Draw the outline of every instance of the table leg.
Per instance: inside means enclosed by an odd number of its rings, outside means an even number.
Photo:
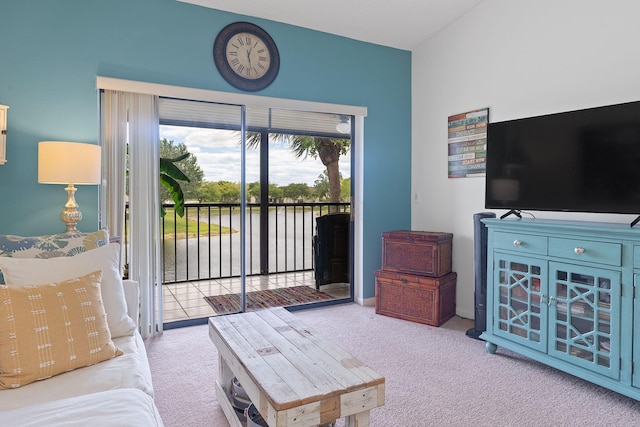
[[[368,427],[370,424],[370,411],[368,410],[362,412],[345,417],[345,427]]]

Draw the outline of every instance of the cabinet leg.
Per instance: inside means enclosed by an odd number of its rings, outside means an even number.
[[[486,342],[486,345],[485,345],[487,353],[491,354],[495,354],[495,353],[497,350],[497,345],[494,344],[489,342]]]

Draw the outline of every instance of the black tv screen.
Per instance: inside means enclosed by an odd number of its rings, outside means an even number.
[[[488,124],[487,137],[486,181],[485,207],[495,209],[640,214],[640,102],[627,103],[515,120],[492,123]]]

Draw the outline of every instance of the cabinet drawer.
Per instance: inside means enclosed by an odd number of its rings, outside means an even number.
[[[620,266],[622,258],[622,245],[619,243],[613,243],[575,239],[549,238],[549,255],[561,258],[598,263],[616,266]]]
[[[516,233],[496,232],[495,231],[493,238],[493,244],[494,248],[505,249],[511,252],[525,253],[545,255],[547,254],[547,236],[541,236]]]

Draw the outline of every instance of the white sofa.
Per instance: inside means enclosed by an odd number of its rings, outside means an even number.
[[[15,388],[0,389],[0,426],[163,426],[161,418],[153,400],[153,389],[151,373],[144,344],[137,327],[139,316],[139,287],[135,281],[121,280],[118,269],[108,279],[104,273],[101,289],[105,308],[113,343],[123,354],[95,364],[62,373]],[[50,280],[59,280],[63,270],[76,269],[98,270],[93,264],[102,262],[102,258],[112,258],[114,265],[118,256],[110,244],[75,256],[63,256],[40,261],[0,258],[0,267],[9,286],[33,283],[28,280],[41,280],[39,276],[54,277]],[[103,272],[111,268],[104,263],[100,268]],[[92,254],[105,254],[109,257],[98,257]],[[82,268],[72,263],[78,260]]]
[[[59,425],[116,426],[164,426],[153,400],[153,390],[151,374],[146,352],[141,335],[136,331],[133,335],[115,338],[112,342],[123,351],[124,355],[93,365],[62,374],[15,389],[0,390],[0,426],[55,426]],[[124,280],[123,284],[129,317],[137,320],[139,312],[139,291],[137,283]]]

